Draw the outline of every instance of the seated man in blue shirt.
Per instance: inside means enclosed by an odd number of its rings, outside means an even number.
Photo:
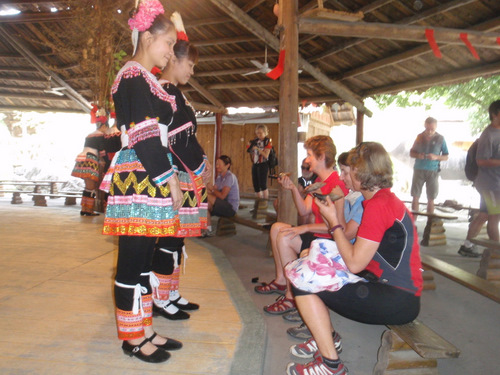
[[[212,236],[213,234],[211,224],[211,215],[223,217],[231,217],[235,215],[239,206],[239,189],[237,177],[230,171],[231,163],[230,157],[226,155],[221,155],[217,160],[215,164],[215,168],[217,176],[215,181],[215,185],[209,184],[207,185],[208,197],[208,230],[205,236]]]

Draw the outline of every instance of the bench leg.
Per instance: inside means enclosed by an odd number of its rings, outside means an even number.
[[[476,274],[480,277],[485,279],[500,287],[500,251],[498,250],[490,249],[486,248],[483,252],[479,268]]]
[[[33,196],[34,204],[34,206],[43,206],[43,207],[47,206],[47,202],[46,201],[45,196]]]
[[[385,330],[382,336],[381,343],[377,356],[377,362],[373,371],[373,375],[402,375],[407,374],[430,375],[438,375],[437,363],[437,359],[427,359],[421,357],[395,333],[391,330]]]
[[[218,220],[217,224],[216,235],[219,236],[228,235],[232,235],[236,234],[236,228],[235,223],[231,220],[227,218],[221,216]]]
[[[65,205],[76,205],[76,197],[66,197],[65,200]]]
[[[428,218],[421,242],[419,243],[423,246],[431,246],[446,245],[446,240],[445,231],[442,220],[436,219]]]
[[[434,290],[436,289],[436,285],[434,280],[433,273],[431,270],[425,270],[422,272],[423,282],[423,290]]]
[[[16,192],[17,193],[13,193],[12,200],[11,199],[11,204],[22,204],[23,202],[20,193]]]

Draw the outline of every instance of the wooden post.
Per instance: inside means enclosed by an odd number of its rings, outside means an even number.
[[[213,162],[214,166],[215,164],[215,160],[217,160],[221,154],[221,146],[222,126],[222,113],[217,113],[215,114],[216,122],[216,127],[215,132],[216,136],[215,143],[215,159]]]
[[[364,122],[364,113],[358,109],[357,108],[356,125],[356,145],[357,145],[362,142],[363,142]]]
[[[278,153],[280,170],[284,172],[290,172],[292,181],[297,181],[297,139],[298,117],[298,29],[297,25],[298,7],[298,0],[280,0],[279,2],[283,23],[284,30],[281,34],[281,48],[286,50],[286,55],[284,67],[284,71],[280,79],[280,102],[279,109],[280,117],[279,148]],[[290,192],[280,189],[279,196],[278,221],[295,225],[297,220],[297,212],[295,207],[291,202]]]

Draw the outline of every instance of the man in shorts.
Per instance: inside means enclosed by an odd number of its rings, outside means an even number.
[[[489,115],[491,122],[489,126],[485,128],[479,139],[476,160],[478,167],[478,175],[475,181],[475,185],[486,205],[488,216],[487,232],[490,239],[499,242],[500,203],[500,99],[492,103],[489,108]]]
[[[415,159],[413,179],[411,188],[412,202],[412,211],[419,212],[419,201],[424,183],[426,184],[427,202],[427,212],[431,214],[434,212],[434,201],[438,194],[439,190],[439,182],[440,162],[448,160],[448,149],[444,137],[436,132],[437,126],[437,120],[429,116],[425,121],[425,131],[418,135],[410,151],[410,156]]]

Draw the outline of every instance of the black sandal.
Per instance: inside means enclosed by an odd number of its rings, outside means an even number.
[[[182,348],[183,344],[179,341],[169,338],[165,338],[168,340],[163,345],[155,344],[153,342],[154,338],[158,335],[155,332],[151,337],[147,338],[151,343],[159,348],[160,348],[167,351],[172,350],[178,350]]]
[[[122,344],[122,349],[125,354],[131,357],[135,356],[139,359],[145,362],[152,363],[159,363],[167,361],[170,358],[171,354],[162,349],[158,348],[152,354],[148,355],[143,354],[140,349],[147,343],[150,342],[146,337],[140,344],[135,346],[124,340]]]

